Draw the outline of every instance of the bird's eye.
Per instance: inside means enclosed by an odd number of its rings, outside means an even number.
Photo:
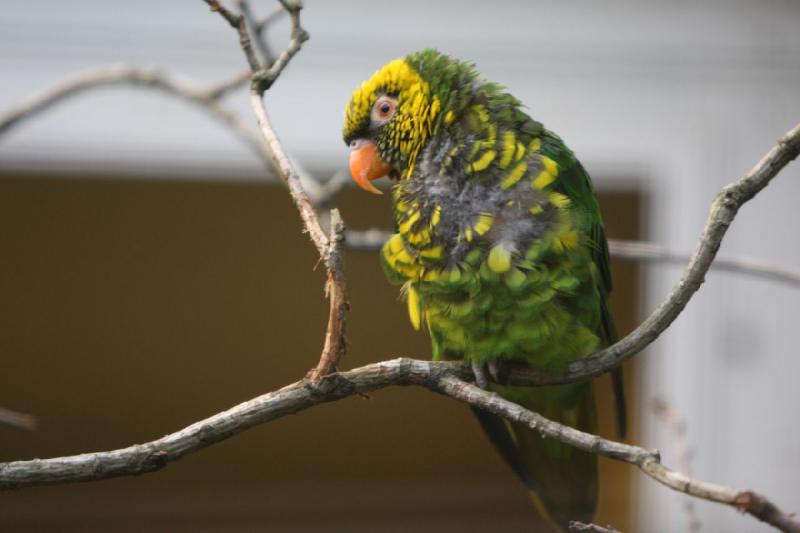
[[[387,96],[381,96],[376,102],[373,107],[371,115],[372,121],[377,124],[382,124],[389,121],[394,115],[396,107],[396,101],[394,98]]]

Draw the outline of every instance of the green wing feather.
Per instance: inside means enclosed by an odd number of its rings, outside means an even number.
[[[580,163],[553,132],[546,132],[542,146],[542,152],[557,161],[562,169],[558,180],[555,184],[555,189],[568,196],[576,207],[584,213],[584,233],[590,236],[592,248],[592,259],[599,273],[595,283],[600,294],[602,333],[606,345],[611,345],[618,340],[617,330],[609,306],[608,298],[612,289],[612,283],[608,245],[595,189],[588,174]],[[627,434],[627,412],[622,367],[612,370],[612,386],[614,395],[618,434],[621,439]]]

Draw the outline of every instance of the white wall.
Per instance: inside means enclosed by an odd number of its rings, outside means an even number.
[[[680,249],[691,249],[703,225],[711,199],[720,187],[748,170],[800,116],[800,3],[752,1],[660,2],[612,1],[586,3],[544,2],[328,2],[308,1],[303,21],[313,37],[267,96],[268,106],[289,149],[308,169],[341,169],[346,155],[339,136],[343,107],[352,88],[387,60],[429,45],[474,61],[485,76],[506,85],[529,106],[531,113],[563,136],[604,186],[638,185],[651,194],[646,216],[650,240]],[[796,420],[800,397],[795,385],[800,366],[796,351],[796,329],[800,315],[800,291],[771,283],[714,273],[686,311],[644,357],[640,403],[662,394],[687,418],[696,477],[767,493],[786,509],[800,511],[800,431]],[[0,110],[81,69],[112,63],[158,66],[193,78],[211,81],[236,72],[245,66],[232,31],[198,1],[144,2],[38,2],[6,1],[0,23]],[[217,126],[183,104],[131,90],[115,89],[73,102],[15,131],[0,143],[0,170],[78,170],[104,167],[179,176],[205,175],[223,180],[258,176],[258,161]],[[800,163],[792,165],[741,213],[722,246],[722,253],[747,255],[800,267]],[[639,485],[647,503],[641,510],[641,531],[680,531],[684,525],[677,495],[642,477]],[[753,520],[716,505],[697,503],[705,531],[768,530]],[[648,267],[645,310],[652,310],[681,272],[677,267]],[[661,448],[666,464],[676,464],[671,438],[650,415],[645,415],[642,445]],[[229,103],[250,117],[246,96],[239,91]],[[273,4],[260,2],[265,13]]]

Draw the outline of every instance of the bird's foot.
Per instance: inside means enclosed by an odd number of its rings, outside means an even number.
[[[497,383],[505,383],[506,374],[504,366],[499,359],[490,359],[484,364],[473,361],[471,364],[472,370],[475,377],[476,384],[483,389],[487,389],[489,384],[489,376],[491,376],[491,380]]]
[[[487,378],[485,370],[484,365],[473,360],[471,363],[472,370],[475,377],[476,384],[483,389],[487,389],[489,382]]]

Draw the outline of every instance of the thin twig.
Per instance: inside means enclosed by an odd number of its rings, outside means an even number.
[[[239,5],[246,23],[251,26],[250,29],[255,35],[255,41],[263,62],[265,66],[269,67],[274,63],[275,59],[265,35],[271,24],[287,12],[281,5],[259,20],[255,20],[249,8],[249,3],[244,0],[239,0]],[[251,81],[253,71],[248,68],[230,79],[217,84],[210,92],[210,96],[220,98],[229,92],[238,88],[243,85],[246,81]]]
[[[309,39],[309,33],[301,26],[300,19],[300,12],[303,6],[301,0],[279,0],[285,11],[289,14],[291,21],[291,36],[290,41],[287,47],[272,64],[269,68],[255,74],[254,76],[253,83],[257,91],[261,94],[271,86],[279,76],[294,56],[301,48],[303,43]]]
[[[370,392],[392,385],[417,385],[472,405],[539,432],[542,437],[554,439],[585,451],[633,464],[649,476],[672,489],[705,499],[730,505],[786,532],[800,533],[800,523],[760,495],[690,478],[663,466],[657,451],[612,441],[559,424],[461,379],[470,375],[467,366],[400,358],[362,367],[351,371],[329,374],[316,381],[303,380],[248,401],[154,441],[116,450],[49,459],[0,463],[0,490],[49,484],[96,480],[125,475],[135,475],[157,470],[188,454],[231,437],[247,429],[309,408],[315,405]]]
[[[34,431],[37,427],[37,419],[32,415],[18,412],[4,408],[0,408],[0,426],[6,426],[21,430]]]
[[[298,209],[305,228],[319,253],[320,257],[324,259],[328,252],[329,241],[310,200],[302,186],[298,172],[285,151],[270,122],[260,94],[253,89],[250,96],[251,102],[260,128],[269,148],[279,175],[285,183],[294,202]]]
[[[271,23],[287,13],[287,12],[282,5],[276,8],[271,12],[260,20],[256,22],[255,26],[253,30],[257,40],[262,48],[265,55],[264,59],[267,66],[273,65],[275,58],[271,48],[265,35],[268,28]]]
[[[260,63],[268,67],[273,63],[274,59],[265,39],[262,32],[257,30],[259,25],[254,16],[247,0],[237,0],[236,3],[243,18],[248,27],[248,31],[257,36],[253,41],[261,59]]]
[[[603,527],[593,523],[585,523],[577,521],[572,521],[569,525],[569,532],[588,533],[620,533],[620,531],[610,526]]]
[[[741,257],[718,256],[711,265],[711,269],[755,276],[800,287],[800,270],[790,268],[751,258]],[[676,264],[686,264],[690,257],[689,253],[674,251],[651,243],[635,241],[609,240],[609,250],[613,258]]]
[[[211,98],[219,100],[231,92],[239,88],[252,79],[252,72],[249,68],[244,70],[227,80],[225,80],[214,85],[214,86],[207,90],[207,95]]]
[[[327,236],[312,202],[302,186],[300,175],[285,150],[270,122],[263,100],[263,94],[277,78],[308,37],[300,22],[301,1],[296,0],[281,0],[282,7],[290,15],[292,23],[292,34],[289,44],[271,67],[255,72],[250,92],[250,100],[260,129],[271,154],[279,175],[285,183],[301,217],[305,229],[308,233],[327,269],[326,291],[330,300],[330,315],[324,345],[318,364],[309,374],[315,381],[336,369],[346,350],[344,332],[345,314],[348,307],[341,253],[341,243],[344,227],[337,210],[331,213],[331,236]],[[216,9],[239,33],[242,47],[251,42],[245,16],[232,14],[211,0],[204,0]],[[245,50],[245,54],[250,57],[252,50]]]
[[[207,87],[155,69],[125,66],[109,66],[94,69],[74,76],[14,107],[0,115],[0,137],[35,116],[90,90],[116,85],[128,85],[159,90],[165,95],[177,97],[202,109],[223,124],[257,156],[265,167],[273,176],[278,174],[273,158],[261,139],[238,115],[218,101],[225,95],[252,77],[249,69],[241,73],[234,78]],[[315,205],[323,205],[327,196],[320,196],[323,186],[314,177],[303,172],[300,176],[301,182],[315,192],[311,199]],[[322,200],[317,204],[318,197]]]
[[[254,82],[251,87],[251,103],[263,136],[279,175],[288,187],[290,194],[298,209],[305,228],[318,250],[320,257],[324,260],[328,253],[328,239],[309,198],[302,186],[300,176],[277,136],[269,120],[262,98],[264,92],[269,86],[256,81],[256,78],[262,79],[266,71],[257,70],[254,75]],[[299,12],[302,6],[299,2],[280,2],[292,18],[293,35],[287,48],[281,55],[284,64],[274,72],[273,82],[298,50],[302,41],[296,43],[296,33],[301,33],[305,36],[303,40],[309,39],[307,33],[300,27]],[[248,27],[238,22],[244,17],[232,13],[213,0],[204,0],[222,16],[241,34],[247,34],[239,40],[250,42]],[[274,70],[280,59],[268,71]]]
[[[254,133],[236,114],[220,103],[214,94],[216,85],[210,90],[153,69],[121,66],[110,66],[89,71],[71,78],[15,107],[0,117],[0,137],[19,124],[34,117],[53,106],[85,91],[110,85],[131,85],[159,90],[166,94],[180,98],[201,108],[227,127],[256,154],[269,170],[275,171],[273,160],[261,141]]]
[[[689,448],[686,432],[686,424],[684,419],[671,406],[664,398],[657,397],[653,400],[652,405],[654,414],[666,423],[672,435],[676,450],[678,469],[687,475],[691,475],[690,464],[690,458],[691,452]],[[686,530],[690,533],[695,533],[699,531],[701,525],[696,513],[693,499],[683,496],[682,503],[686,520]]]
[[[716,257],[710,268],[711,271],[717,270],[751,276],[787,284],[793,286],[800,287],[800,270],[787,267],[752,258],[725,256]],[[655,243],[609,239],[609,251],[612,258],[635,261],[676,264],[687,264],[692,254],[670,250]],[[348,249],[359,251],[379,251],[383,245],[391,236],[391,231],[375,228],[364,230],[347,230],[346,235],[346,244]],[[327,195],[334,194],[339,191],[326,191]]]
[[[244,16],[233,12],[224,7],[218,0],[204,0],[212,11],[218,13],[228,22],[230,26],[237,30],[241,47],[249,66],[254,73],[260,72],[262,67],[253,48],[246,21]]]

